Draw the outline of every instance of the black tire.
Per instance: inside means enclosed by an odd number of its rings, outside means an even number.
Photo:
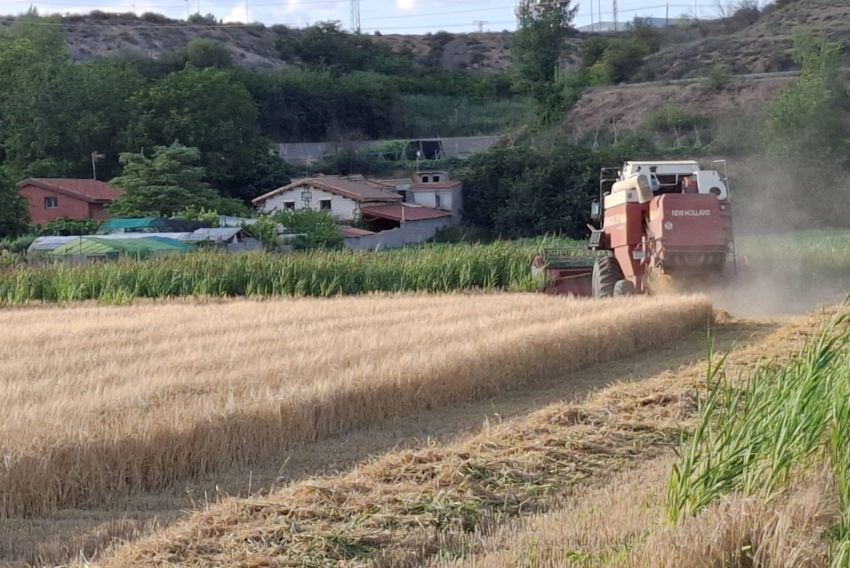
[[[635,286],[631,281],[624,279],[617,281],[613,290],[613,296],[629,296],[634,295],[635,291]]]
[[[594,298],[607,298],[613,296],[616,283],[623,279],[623,274],[615,258],[611,256],[607,256],[597,258],[594,264],[592,275],[592,289]]]

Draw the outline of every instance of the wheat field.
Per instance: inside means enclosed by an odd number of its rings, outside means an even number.
[[[418,295],[260,301],[146,303],[120,307],[87,305],[0,309],[0,406],[5,410],[0,417],[0,517],[47,515],[60,509],[96,506],[235,466],[283,459],[287,449],[354,428],[370,425],[426,407],[474,399],[552,376],[568,377],[569,371],[650,347],[706,323],[712,309],[704,299],[691,297],[594,301],[532,295],[474,294],[466,295]]]

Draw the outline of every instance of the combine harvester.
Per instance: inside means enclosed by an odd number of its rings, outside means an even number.
[[[600,298],[651,292],[668,281],[675,286],[704,287],[737,271],[726,161],[721,161],[724,171],[723,177],[715,170],[703,170],[697,161],[630,162],[619,168],[604,168],[601,173],[598,200],[593,203],[592,218],[601,228],[592,227],[588,247],[594,254],[574,248],[545,250],[532,261],[532,273],[544,279],[546,292],[557,294],[590,295]]]

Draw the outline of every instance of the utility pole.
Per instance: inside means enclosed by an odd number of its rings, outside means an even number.
[[[352,33],[360,33],[361,29],[360,6],[360,0],[351,0],[350,9],[350,27]]]
[[[595,31],[594,10],[594,8],[592,0],[591,0],[590,4],[591,18],[591,31]]]
[[[618,5],[617,0],[612,0],[612,9],[614,28],[614,32],[618,31]]]
[[[101,154],[96,151],[91,152],[92,175],[92,179],[97,181],[96,168],[96,161],[100,159],[105,157],[105,155]]]
[[[485,26],[488,22],[487,21],[475,20],[477,21],[473,21],[473,25],[477,26],[478,30],[479,33],[483,33],[484,29],[484,24]]]
[[[603,31],[602,28],[602,21],[603,23],[602,17],[601,0],[597,0],[597,15],[599,23],[599,31]]]
[[[245,14],[246,12],[245,23],[247,24],[250,22],[248,0],[245,0]]]

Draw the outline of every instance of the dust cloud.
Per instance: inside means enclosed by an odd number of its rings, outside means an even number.
[[[789,273],[788,271],[776,272],[752,272],[747,268],[742,268],[738,275],[732,277],[727,285],[715,287],[706,292],[711,299],[715,307],[726,311],[736,317],[748,318],[755,317],[777,317],[799,315],[824,307],[842,302],[847,295],[847,286],[821,277],[816,274]]]
[[[717,307],[739,317],[762,317],[796,315],[844,301],[850,290],[845,276],[832,265],[812,261],[809,245],[788,233],[846,225],[847,221],[843,219],[850,207],[846,188],[829,186],[817,182],[817,171],[807,178],[810,183],[800,184],[801,172],[795,165],[757,156],[729,162],[729,167],[735,235],[738,251],[738,271],[707,292]]]

